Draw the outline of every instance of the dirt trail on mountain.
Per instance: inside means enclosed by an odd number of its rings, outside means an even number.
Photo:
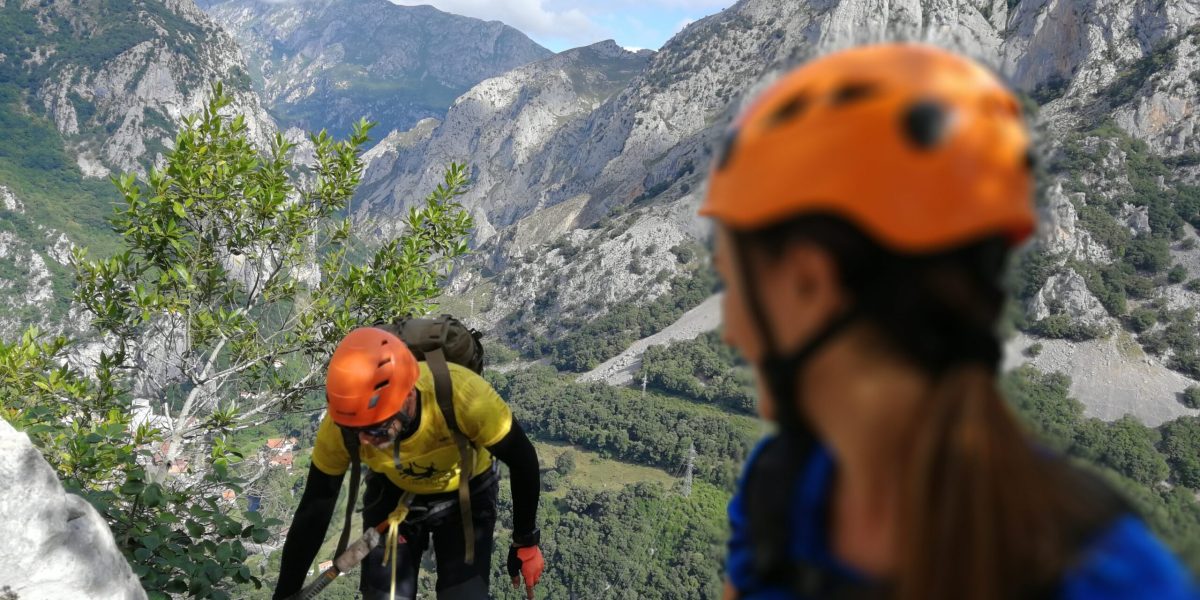
[[[704,333],[717,328],[722,320],[720,308],[721,294],[716,294],[683,315],[675,322],[657,333],[637,341],[620,354],[606,361],[594,369],[579,376],[577,381],[602,381],[611,385],[627,385],[633,381],[633,376],[641,364],[641,358],[646,349],[653,345],[663,345],[674,341],[694,339]]]

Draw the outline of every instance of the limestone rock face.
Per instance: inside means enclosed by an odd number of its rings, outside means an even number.
[[[1030,308],[1030,314],[1037,321],[1056,314],[1062,314],[1070,317],[1072,321],[1089,327],[1104,328],[1108,327],[1112,321],[1103,305],[1088,289],[1082,277],[1072,268],[1050,277],[1044,286],[1033,299]]]
[[[36,325],[43,331],[56,332],[80,326],[61,319],[64,315],[52,308],[56,300],[56,279],[64,276],[73,244],[64,234],[37,224],[29,232],[0,230],[0,273],[5,273],[0,278],[0,339],[14,339],[26,326]],[[0,219],[11,219],[13,223],[25,223],[27,218],[23,201],[7,187],[0,185]]]
[[[230,0],[222,2],[201,2],[211,15],[239,39],[261,76],[261,91],[274,114],[281,115],[284,127],[296,126],[313,131],[325,129],[336,135],[345,135],[355,121],[364,117],[378,123],[380,133],[411,128],[422,118],[440,118],[455,99],[479,82],[525,64],[550,57],[554,54],[508,25],[445,13],[428,6],[399,6],[383,0]]]
[[[112,534],[102,517],[88,502],[78,496],[65,493],[53,470],[25,435],[0,419],[0,534],[5,542],[0,545],[0,560],[5,566],[0,571],[0,588],[8,588],[22,600],[57,600],[65,598],[84,598],[98,600],[136,600],[146,598],[146,594],[113,540]]]
[[[482,82],[457,99],[441,122],[424,121],[407,134],[393,134],[370,153],[372,160],[359,195],[376,215],[399,215],[436,185],[446,164],[453,160],[464,161],[473,168],[473,188],[459,200],[475,213],[477,223],[486,227],[510,225],[540,207],[558,203],[549,199],[559,195],[554,183],[543,179],[580,159],[576,156],[547,156],[544,151],[556,138],[586,135],[577,129],[581,121],[648,64],[651,55],[626,51],[610,41],[568,51]],[[603,136],[590,138],[593,143],[603,143]],[[477,242],[487,238],[477,235]]]
[[[1111,254],[1107,248],[1095,241],[1089,232],[1077,225],[1077,212],[1073,201],[1082,203],[1085,195],[1081,193],[1068,195],[1063,192],[1061,182],[1050,189],[1047,194],[1047,205],[1041,212],[1039,225],[1038,240],[1048,253],[1058,256],[1061,262],[1076,260],[1106,264],[1111,262]]]
[[[101,10],[95,4],[54,0],[40,3],[21,2],[18,15],[37,24],[37,32],[26,31],[24,55],[9,57],[23,66],[14,70],[29,78],[31,95],[62,136],[86,176],[102,177],[114,171],[146,171],[172,143],[180,117],[200,111],[216,82],[223,81],[234,102],[229,110],[245,115],[254,140],[264,147],[275,126],[250,87],[250,79],[241,51],[234,40],[189,1],[132,0],[118,5],[117,12]]]
[[[1200,8],[1189,2],[1146,0],[1021,0],[833,0],[810,3],[745,0],[683,29],[620,88],[590,109],[555,110],[553,70],[528,68],[484,82],[460,98],[445,119],[378,150],[360,197],[371,214],[392,218],[436,178],[439,164],[451,157],[471,165],[478,185],[463,200],[485,229],[476,241],[490,271],[500,273],[534,251],[541,265],[515,266],[524,274],[492,279],[495,310],[531,308],[537,290],[561,290],[521,316],[526,321],[576,310],[569,305],[572,269],[593,276],[605,235],[588,229],[618,215],[622,222],[676,215],[675,227],[693,239],[705,236],[704,222],[685,212],[645,210],[646,206],[693,204],[703,197],[704,176],[729,122],[753,96],[786,70],[810,58],[860,43],[887,40],[923,41],[964,52],[993,67],[1040,106],[1037,123],[1052,145],[1069,132],[1087,132],[1110,116],[1119,128],[1161,154],[1184,155],[1196,137],[1187,138],[1198,84],[1185,76],[1197,70],[1192,55]],[[1085,134],[1080,143],[1084,151],[1102,157],[1095,169],[1074,174],[1076,193],[1052,185],[1038,238],[1043,250],[1057,256],[1060,268],[1071,261],[1108,265],[1115,256],[1081,224],[1077,210],[1132,194],[1126,146],[1109,136]],[[1094,323],[1105,317],[1077,274],[1064,274],[1047,286],[1040,305],[1047,311],[1061,300]],[[553,229],[562,241],[590,240],[569,258],[550,250],[555,241],[513,234],[535,222],[560,223],[565,213],[575,221]],[[1133,209],[1121,219],[1139,234],[1149,225],[1143,209]],[[474,274],[455,279],[457,294],[486,279]],[[624,289],[623,276],[600,271],[618,280],[613,289]],[[473,118],[496,124],[475,127]],[[577,288],[588,289],[582,275]]]

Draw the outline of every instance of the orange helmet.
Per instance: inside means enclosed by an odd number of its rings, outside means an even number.
[[[348,427],[362,427],[379,423],[393,416],[401,410],[419,375],[417,360],[398,336],[378,328],[365,327],[351,331],[337,346],[330,361],[326,383],[326,395],[333,422]]]
[[[857,48],[822,57],[790,73],[764,93],[738,118],[712,172],[707,199],[700,212],[734,229],[754,231],[805,213],[825,213],[845,218],[887,248],[910,253],[936,251],[993,234],[1004,234],[1014,246],[1029,235],[1036,224],[1031,202],[1030,144],[1017,100],[992,73],[976,63],[935,47],[913,44],[887,44]]]

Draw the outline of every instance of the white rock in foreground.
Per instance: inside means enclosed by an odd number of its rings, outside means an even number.
[[[52,468],[32,445],[25,434],[17,431],[7,422],[0,420],[0,540],[0,588],[7,587],[22,600],[85,598],[93,600],[146,599],[146,594],[123,556],[116,546],[108,526],[96,510],[81,497],[65,493]]]

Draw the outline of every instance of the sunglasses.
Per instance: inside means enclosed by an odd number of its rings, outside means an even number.
[[[383,438],[391,435],[391,425],[395,419],[390,419],[383,423],[371,426],[361,427],[340,427],[345,431],[355,435],[360,434],[375,438]]]

